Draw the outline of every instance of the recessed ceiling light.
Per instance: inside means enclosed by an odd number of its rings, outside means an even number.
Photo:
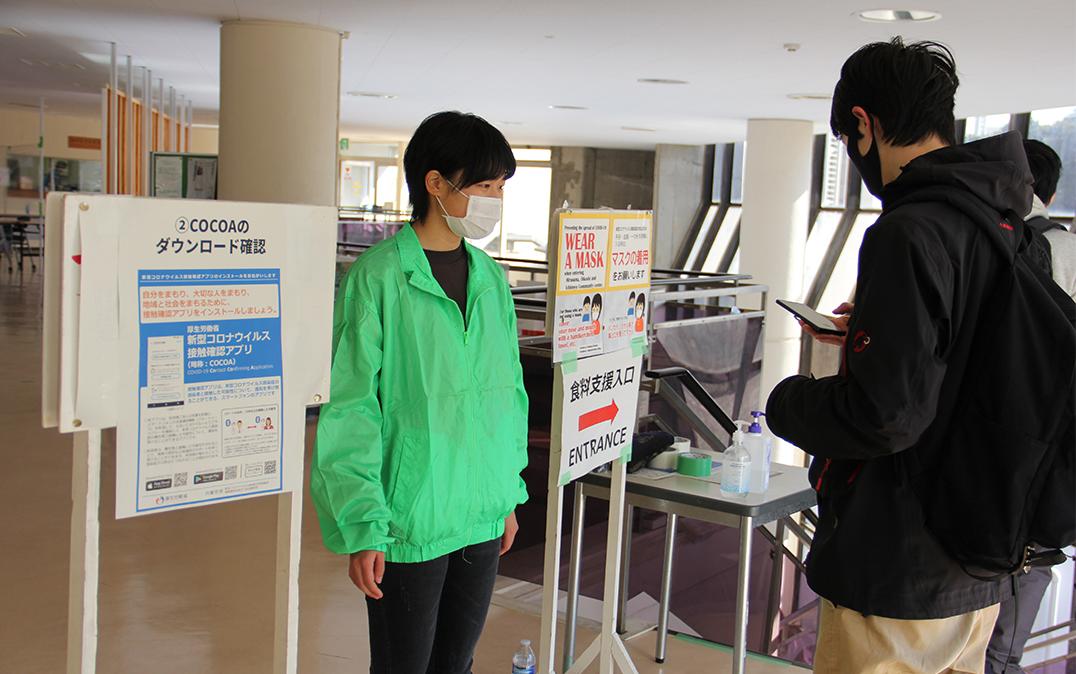
[[[859,11],[855,14],[863,21],[888,23],[895,22],[927,22],[941,19],[941,13],[930,10],[900,9],[876,9]]]
[[[588,108],[582,106],[570,105],[550,105],[548,108],[558,110],[587,110]]]
[[[355,91],[348,91],[345,95],[356,97],[375,98],[385,100],[393,100],[398,97],[395,95],[375,92]]]
[[[659,78],[639,78],[636,82],[647,84],[679,85],[685,85],[690,83],[686,81],[677,79]]]
[[[6,35],[20,37],[26,37],[25,33],[13,26],[7,26],[3,27],[0,27],[0,35]]]
[[[814,93],[794,93],[788,94],[788,98],[794,100],[830,101],[832,96],[828,94]]]
[[[622,126],[621,129],[625,131],[642,132],[656,132],[656,129],[641,127],[626,126]]]

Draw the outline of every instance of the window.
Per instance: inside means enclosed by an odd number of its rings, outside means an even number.
[[[831,134],[826,134],[822,182],[821,209],[842,209],[846,207],[849,161],[844,144]]]
[[[1031,113],[1028,137],[1041,141],[1055,150],[1062,159],[1062,175],[1055,198],[1049,209],[1051,214],[1060,217],[1073,217],[1076,213],[1076,106],[1035,111]]]
[[[340,205],[344,207],[370,209],[375,205],[375,162],[370,160],[342,160],[340,171]]]
[[[505,186],[503,212],[504,229],[503,254],[509,257],[543,260],[547,259],[547,243],[549,226],[552,170],[550,166],[521,165]]]
[[[861,185],[860,202],[860,210],[867,211],[881,211],[882,207],[882,202],[869,191],[865,183]]]
[[[971,117],[966,120],[964,142],[970,142],[1003,133],[1009,130],[1010,124],[1010,115],[1006,114],[996,114],[977,117]]]
[[[745,142],[739,142],[734,144],[732,165],[731,188],[731,197],[730,202],[734,204],[742,204],[743,200],[743,177],[745,162]]]
[[[713,273],[727,271],[719,269],[720,263],[724,258],[732,244],[733,236],[737,229],[742,211],[742,206],[730,206],[722,222],[715,224],[719,229],[713,245],[702,266],[702,272]],[[733,273],[730,266],[729,272]]]
[[[860,213],[857,218],[841,252],[836,265],[823,293],[818,307],[820,311],[829,312],[836,308],[840,303],[851,300],[854,290],[858,272],[859,251],[865,232],[877,219],[878,215],[874,213]]]

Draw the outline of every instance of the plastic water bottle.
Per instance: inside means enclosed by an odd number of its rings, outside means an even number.
[[[741,427],[749,425],[744,421],[736,421],[738,430],[734,433],[732,443],[722,455],[722,468],[720,488],[722,493],[729,496],[743,496],[748,494],[751,469],[751,456],[744,446],[743,442],[745,434]]]
[[[512,674],[536,674],[536,658],[531,646],[531,641],[527,640],[523,640],[519,649],[513,657],[512,666]]]

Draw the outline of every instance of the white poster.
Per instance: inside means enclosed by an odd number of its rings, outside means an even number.
[[[301,488],[306,407],[328,401],[335,249],[336,215],[333,207],[154,199],[107,195],[71,195],[65,200],[61,382],[61,430],[117,428],[116,516],[120,518]]]
[[[629,351],[622,350],[578,361],[577,367],[561,365],[556,371],[554,391],[560,412],[560,430],[553,456],[559,455],[558,483],[563,486],[604,464],[630,455],[642,372],[642,358]]]
[[[650,284],[652,213],[646,212],[599,211],[564,211],[559,214],[558,240],[555,277],[551,277],[552,291],[556,298],[550,321],[554,362],[579,359],[628,348],[634,343],[645,344],[648,321],[647,296]]]
[[[163,198],[182,198],[183,172],[183,157],[176,155],[168,156],[155,156],[153,167],[154,191],[152,195]]]
[[[139,362],[137,425],[137,513],[143,513],[180,504],[206,503],[240,495],[247,496],[283,490],[282,375],[280,269],[239,268],[219,270],[138,270]]]
[[[189,157],[187,160],[186,191],[185,197],[192,199],[215,199],[217,183],[217,157]]]

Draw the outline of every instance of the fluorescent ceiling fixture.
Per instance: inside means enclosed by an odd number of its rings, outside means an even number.
[[[398,97],[395,95],[375,92],[353,91],[348,91],[345,95],[356,97],[372,98],[386,100],[393,100]]]
[[[588,108],[582,106],[570,105],[550,105],[548,108],[556,110],[587,110]]]
[[[792,94],[788,94],[788,98],[794,100],[830,101],[832,97],[830,94],[812,93],[794,93]]]
[[[869,22],[927,22],[941,19],[941,13],[930,10],[900,9],[876,9],[859,11],[855,14],[862,20]]]
[[[219,129],[219,124],[201,123],[192,123],[190,126],[193,128],[215,129]]]
[[[640,127],[626,126],[622,126],[621,129],[625,131],[642,132],[656,132],[656,129],[650,128]]]
[[[689,82],[683,80],[662,78],[639,78],[636,82],[647,84],[679,85],[687,85]]]
[[[13,26],[7,26],[3,27],[0,27],[0,35],[5,35],[21,37],[26,37],[25,33]]]

